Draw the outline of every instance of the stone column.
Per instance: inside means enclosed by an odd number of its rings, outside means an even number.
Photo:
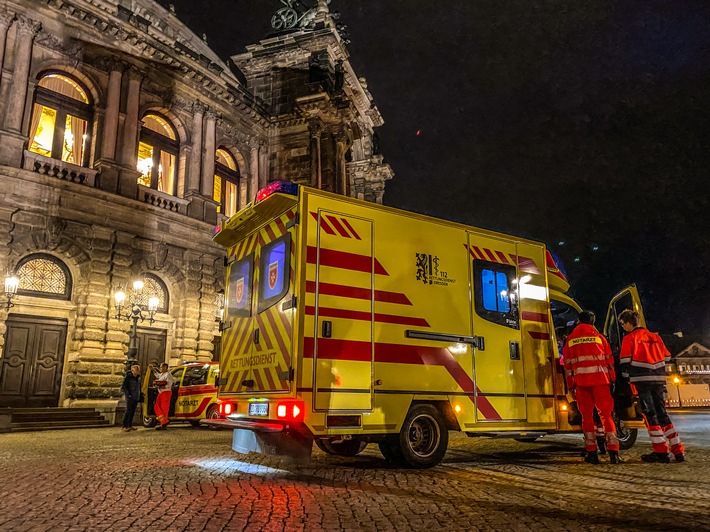
[[[259,188],[263,188],[268,184],[269,180],[268,153],[268,146],[265,140],[261,140],[259,146]]]
[[[348,195],[348,181],[346,167],[345,155],[347,151],[347,136],[344,132],[340,132],[335,135],[336,147],[336,185],[337,187],[336,192],[346,196]]]
[[[129,78],[125,120],[124,125],[122,150],[120,162],[132,169],[136,169],[136,159],[137,151],[140,93],[140,88],[143,75],[136,67],[130,66],[127,72]]]
[[[22,121],[26,102],[28,83],[28,77],[31,63],[33,43],[35,37],[41,28],[41,24],[23,15],[17,15],[17,36],[14,49],[14,66],[12,82],[6,105],[5,129],[17,134],[21,134]]]
[[[200,180],[202,165],[203,122],[204,114],[208,108],[199,101],[195,101],[192,106],[193,115],[192,132],[192,147],[188,179],[188,183],[186,189],[187,193],[200,191]]]
[[[319,189],[322,188],[321,155],[321,137],[322,127],[315,121],[309,122],[310,143],[311,165],[311,172],[310,185]]]
[[[205,114],[204,135],[203,143],[204,145],[204,157],[202,163],[202,169],[201,190],[203,195],[209,198],[213,197],[214,176],[215,168],[216,136],[216,115],[212,110],[208,110]]]
[[[250,159],[249,164],[250,172],[247,189],[248,196],[247,201],[249,202],[254,200],[258,191],[259,185],[259,144],[257,139],[252,139],[249,144],[250,148]]]
[[[15,18],[15,14],[11,12],[7,11],[7,7],[4,3],[0,5],[0,28],[0,70],[1,72],[4,61],[7,32]]]
[[[110,69],[108,91],[107,95],[101,151],[101,159],[115,160],[117,139],[119,111],[120,102],[122,73],[125,65],[118,61],[112,61],[109,63]]]

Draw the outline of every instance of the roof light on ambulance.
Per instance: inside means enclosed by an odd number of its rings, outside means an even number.
[[[298,185],[289,181],[274,181],[267,186],[259,190],[257,193],[254,203],[257,203],[264,200],[274,193],[281,193],[293,195],[298,195]]]

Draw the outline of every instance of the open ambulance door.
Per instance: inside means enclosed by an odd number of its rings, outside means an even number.
[[[632,284],[619,292],[611,299],[604,324],[603,333],[609,340],[614,358],[617,378],[614,393],[615,411],[618,437],[622,449],[628,449],[634,444],[637,434],[637,429],[644,427],[643,420],[639,408],[636,408],[637,399],[631,388],[627,378],[622,377],[619,365],[619,356],[621,345],[625,332],[619,323],[618,317],[625,309],[630,309],[639,313],[640,325],[645,328],[646,323],[637,288]]]

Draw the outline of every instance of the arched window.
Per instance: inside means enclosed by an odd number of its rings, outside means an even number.
[[[143,125],[140,135],[137,168],[142,174],[138,179],[138,184],[169,194],[175,194],[175,186],[176,164],[179,146],[174,128],[168,119],[156,114],[148,114],[142,119]]]
[[[24,258],[18,263],[16,275],[19,279],[18,294],[67,300],[70,300],[72,285],[70,272],[64,263],[51,255],[35,254]]]
[[[61,73],[51,73],[42,77],[39,81],[35,94],[30,130],[29,150],[38,154],[81,166],[88,166],[88,139],[90,135],[91,105],[87,92],[77,81]]]
[[[237,212],[239,200],[239,181],[240,177],[238,167],[233,157],[225,148],[222,147],[216,150],[215,159],[216,157],[215,167],[213,199],[219,203],[218,212],[222,213],[227,216],[231,216]]]
[[[141,305],[148,306],[149,299],[152,297],[157,297],[159,301],[157,311],[160,312],[167,313],[169,306],[169,296],[166,286],[160,278],[152,274],[144,274],[142,277],[144,284],[143,288],[136,302]]]

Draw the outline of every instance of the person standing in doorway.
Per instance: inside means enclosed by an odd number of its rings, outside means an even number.
[[[663,396],[665,391],[666,375],[665,365],[670,359],[670,353],[658,334],[653,333],[640,326],[639,313],[626,308],[619,316],[619,323],[627,333],[622,340],[620,360],[622,374],[629,377],[630,384],[635,387],[651,441],[653,452],[640,456],[644,462],[670,463],[669,449],[674,455],[676,463],[685,461],[685,449],[675,428],[666,410]]]
[[[130,370],[125,376],[121,387],[121,391],[125,396],[126,404],[126,408],[123,420],[122,432],[128,432],[138,430],[132,424],[135,412],[138,404],[141,398],[140,369],[140,365],[132,365]]]
[[[166,430],[169,421],[168,417],[169,413],[170,404],[173,380],[172,374],[168,371],[169,367],[167,363],[162,363],[160,367],[160,371],[157,371],[151,363],[148,368],[153,372],[155,379],[153,383],[158,389],[158,394],[155,403],[154,408],[159,425],[156,428],[156,430]]]
[[[582,311],[579,315],[579,323],[567,338],[563,351],[568,388],[576,398],[582,418],[582,425],[586,452],[585,461],[592,464],[599,464],[599,459],[594,417],[594,409],[597,408],[604,428],[606,444],[611,464],[617,464],[621,462],[619,455],[619,443],[612,415],[614,404],[609,387],[615,380],[614,364],[610,345],[604,336],[600,334],[594,326],[595,314],[589,311]]]

